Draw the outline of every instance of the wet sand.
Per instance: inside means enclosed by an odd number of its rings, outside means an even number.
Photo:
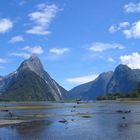
[[[43,140],[73,140],[77,139],[84,140],[119,140],[140,140],[140,103],[136,102],[131,102],[109,101],[103,102],[92,102],[79,104],[73,103],[45,103],[47,102],[35,104],[34,103],[28,104],[19,103],[15,104],[5,104],[0,104],[0,109],[8,109],[8,111],[0,111],[0,139],[4,140],[8,140],[12,139],[17,140],[38,140],[36,139]],[[14,116],[8,116],[10,111]]]
[[[28,122],[25,120],[0,120],[0,127],[3,126],[11,125],[15,124],[19,124],[24,122]]]

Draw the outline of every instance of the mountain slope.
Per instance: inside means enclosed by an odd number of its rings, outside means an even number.
[[[113,72],[110,71],[110,72],[103,73],[98,76],[95,80],[90,82],[76,87],[69,91],[70,97],[74,99],[74,98],[89,99],[91,100],[96,99],[97,96],[105,95],[106,91],[106,88],[108,83],[112,76]]]
[[[113,94],[114,93],[126,93],[126,94],[132,91],[136,88],[137,85],[140,80],[140,70],[134,70],[125,65],[119,65],[115,70],[111,79],[108,84],[107,89],[107,91],[105,92]]]
[[[10,86],[6,92],[6,93],[2,96],[11,100],[22,101],[41,100],[55,100],[55,99],[52,94],[49,88],[46,84],[45,81],[33,72],[31,71],[25,70],[17,76],[16,82]]]
[[[95,80],[88,83],[83,84],[76,87],[71,90],[70,91],[69,96],[74,99],[75,98],[88,99],[92,100],[97,98],[96,97],[105,95],[110,94],[114,94],[118,93],[127,94],[131,93],[137,86],[140,81],[140,70],[138,69],[132,69],[125,65],[120,64],[122,65],[117,66],[114,72],[109,72],[100,74],[98,78],[95,79]]]
[[[22,100],[26,101],[31,100],[52,100],[56,101],[64,99],[67,95],[67,91],[51,78],[47,72],[44,69],[41,63],[39,58],[37,56],[33,56],[26,60],[24,61],[17,70],[15,73],[10,76],[5,77],[0,80],[0,83],[4,83],[0,86],[1,97],[10,98],[8,99],[15,100]]]
[[[0,80],[0,94],[6,92],[6,91],[10,85],[11,85],[16,81],[17,73],[16,71],[4,77],[1,77]]]

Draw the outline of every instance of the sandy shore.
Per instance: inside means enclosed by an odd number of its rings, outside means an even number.
[[[10,125],[15,124],[19,124],[26,121],[22,120],[0,120],[0,126]]]
[[[0,127],[2,127],[10,125],[19,125],[17,124],[21,125],[19,124],[26,126],[31,125],[35,124],[33,125],[41,123],[46,123],[46,120],[41,120],[43,119],[39,120],[41,119],[35,119],[33,120],[0,120]]]

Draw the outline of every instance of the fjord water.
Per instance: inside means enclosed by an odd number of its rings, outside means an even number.
[[[0,139],[3,140],[61,140],[107,140],[140,140],[140,102],[125,102],[105,101],[102,102],[94,102],[78,104],[74,103],[44,103],[26,104],[7,104],[11,107],[11,111],[18,116],[32,116],[32,120],[35,115],[45,116],[30,122],[14,125],[9,125],[0,127]],[[49,106],[48,108],[28,109],[18,108],[17,110],[16,106]],[[4,119],[7,113],[4,112],[0,112],[0,119]],[[121,113],[117,110],[131,110],[131,113]],[[0,104],[0,106],[4,106],[6,104]]]

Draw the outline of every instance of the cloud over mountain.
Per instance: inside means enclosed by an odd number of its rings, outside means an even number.
[[[128,65],[130,68],[135,69],[140,69],[140,54],[137,52],[133,52],[132,54],[128,55],[126,55],[120,56],[121,63],[124,64]]]

